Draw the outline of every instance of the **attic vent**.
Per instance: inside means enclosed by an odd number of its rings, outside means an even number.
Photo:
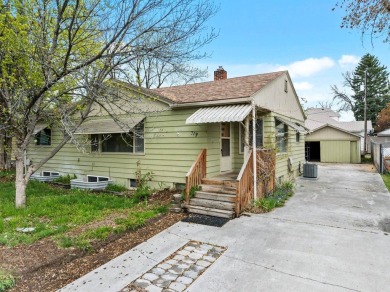
[[[287,94],[288,90],[288,82],[289,81],[285,80],[284,85],[284,90]]]

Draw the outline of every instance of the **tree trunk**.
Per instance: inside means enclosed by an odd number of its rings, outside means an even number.
[[[15,202],[15,207],[18,208],[25,208],[26,204],[26,190],[27,182],[24,176],[24,159],[23,155],[17,155],[16,160],[16,176],[15,185],[16,189]]]
[[[5,145],[5,132],[4,130],[0,130],[0,170],[6,169],[6,162]]]
[[[0,170],[10,170],[11,168],[12,146],[12,138],[7,136],[4,130],[0,130]]]
[[[5,155],[5,168],[6,170],[10,170],[11,168],[12,149],[12,138],[7,136],[5,138],[5,150],[6,148]]]

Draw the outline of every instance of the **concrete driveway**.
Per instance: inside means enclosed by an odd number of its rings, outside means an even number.
[[[390,291],[390,235],[383,230],[383,222],[390,217],[390,197],[379,175],[373,171],[371,166],[363,165],[328,165],[319,165],[319,180],[297,179],[296,193],[285,206],[267,214],[245,216],[231,221],[221,228],[185,223],[180,222],[134,249],[65,287],[64,291],[118,291],[160,262],[191,240],[227,247],[226,251],[189,286],[187,291]]]

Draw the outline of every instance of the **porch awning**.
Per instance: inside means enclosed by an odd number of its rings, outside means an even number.
[[[48,125],[43,123],[40,123],[36,124],[36,125],[33,132],[34,135],[38,134],[38,133],[48,127]]]
[[[211,107],[205,107],[199,109],[186,120],[186,124],[195,124],[208,123],[231,122],[240,122],[244,120],[251,111],[251,105],[247,104],[242,104],[240,105],[219,106]]]
[[[125,118],[121,118],[116,121],[112,119],[88,119],[81,124],[75,132],[74,134],[106,134],[121,133],[125,133],[129,132],[139,123],[146,117],[144,116],[136,116],[138,117]]]
[[[305,134],[309,132],[309,128],[308,130],[304,125],[297,123],[281,118],[277,117],[277,119],[286,124],[290,127],[297,131],[297,132]]]

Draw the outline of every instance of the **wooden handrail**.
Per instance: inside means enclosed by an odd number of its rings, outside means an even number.
[[[253,173],[253,157],[254,153],[252,149],[249,154],[246,158],[244,163],[237,178],[236,205],[236,216],[238,217],[241,212],[253,201],[254,197],[254,174],[258,177],[262,172],[266,172],[267,176],[263,176],[262,180],[258,181],[257,188],[259,196],[260,198],[265,194],[270,192],[274,189],[275,183],[275,153],[271,151],[264,149],[257,149],[256,152],[257,157],[256,161],[256,174]],[[262,164],[260,163],[262,160]]]
[[[253,183],[254,179],[253,178],[253,150],[251,150],[244,163],[237,178],[236,202],[236,206],[235,210],[236,212],[236,216],[238,217],[242,209],[246,207],[249,202],[253,199]]]
[[[189,203],[189,199],[190,191],[192,187],[197,186],[201,184],[202,179],[206,177],[206,153],[207,155],[206,149],[203,149],[199,154],[195,161],[188,172],[186,176],[186,182],[185,199],[186,203]]]

